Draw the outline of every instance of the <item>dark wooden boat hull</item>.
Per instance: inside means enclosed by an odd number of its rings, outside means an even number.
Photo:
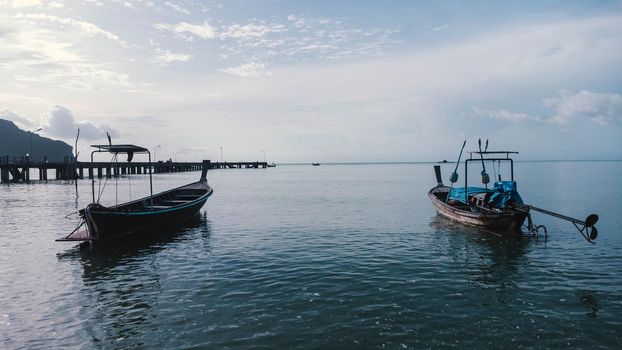
[[[155,195],[151,198],[148,197],[114,207],[105,207],[98,204],[91,204],[85,208],[82,214],[86,222],[89,240],[96,241],[102,241],[155,229],[162,226],[181,222],[196,215],[214,191],[206,182],[197,182]],[[170,199],[181,196],[191,190],[197,197],[176,205],[170,205],[164,206],[159,204],[183,201]]]
[[[482,211],[473,212],[465,206],[453,206],[445,203],[444,199],[449,191],[449,187],[440,185],[431,189],[428,194],[439,215],[447,218],[455,222],[476,227],[483,230],[497,234],[514,236],[522,234],[521,228],[529,212],[514,210],[509,210],[501,213]]]

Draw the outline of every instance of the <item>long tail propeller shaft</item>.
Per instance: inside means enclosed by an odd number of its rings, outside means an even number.
[[[592,243],[598,236],[598,231],[595,225],[599,219],[598,215],[594,214],[590,214],[585,220],[581,220],[557,213],[544,209],[536,207],[532,205],[523,205],[531,210],[532,210],[548,215],[571,222],[572,222],[577,229],[580,233],[588,242]]]

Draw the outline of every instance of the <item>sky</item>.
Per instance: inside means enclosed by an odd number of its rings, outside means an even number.
[[[322,162],[432,161],[456,158],[463,141],[467,140],[466,150],[476,150],[478,138],[490,140],[490,149],[519,151],[521,160],[622,159],[622,1],[301,1],[246,1],[0,0],[0,118],[9,119],[26,130],[42,129],[40,135],[73,143],[79,127],[81,158],[87,158],[89,144],[107,143],[106,131],[116,143],[129,143],[157,149],[157,158],[182,160],[221,159],[233,161]]]

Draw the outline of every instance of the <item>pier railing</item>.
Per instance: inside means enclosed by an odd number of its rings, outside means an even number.
[[[26,157],[18,158],[0,157],[0,182],[19,181],[30,181],[30,169],[38,169],[38,180],[48,180],[48,171],[54,171],[54,179],[59,180],[82,179],[86,176],[91,179],[95,177],[111,177],[123,175],[148,174],[150,170],[154,173],[163,173],[197,171],[201,170],[202,162],[172,162],[168,161],[150,162],[120,162],[116,163],[104,162],[86,162],[74,161],[68,156],[61,162],[50,162],[44,157],[43,161],[33,162]],[[259,161],[243,162],[210,162],[210,169],[247,169],[268,168],[268,163]]]

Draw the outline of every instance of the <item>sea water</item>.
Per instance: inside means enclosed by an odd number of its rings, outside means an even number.
[[[574,349],[617,348],[622,342],[622,196],[622,162],[515,162],[515,175],[521,195],[527,203],[582,219],[592,212],[599,214],[599,236],[594,245],[583,240],[571,223],[534,213],[534,222],[548,227],[548,237],[510,239],[496,237],[451,223],[437,215],[426,193],[436,182],[431,164],[285,165],[268,169],[234,169],[210,171],[208,178],[215,192],[197,217],[175,228],[158,230],[145,236],[95,246],[53,241],[69,233],[77,223],[76,211],[92,201],[91,180],[0,184],[0,348],[7,349],[170,349],[193,348],[235,349],[380,348],[392,349],[423,348],[547,348]],[[148,194],[148,175],[135,175],[94,182],[95,192],[102,192],[101,204],[119,203]],[[154,175],[154,192],[197,181],[199,172]],[[443,164],[443,177],[449,177],[454,165]]]

